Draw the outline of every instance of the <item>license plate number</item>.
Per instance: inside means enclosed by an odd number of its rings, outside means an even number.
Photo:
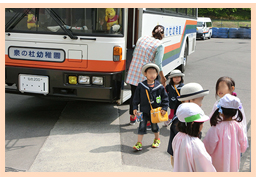
[[[19,76],[19,91],[23,93],[26,92],[35,93],[44,94],[44,95],[48,94],[49,90],[48,84],[49,84],[48,76],[31,75],[21,74]]]

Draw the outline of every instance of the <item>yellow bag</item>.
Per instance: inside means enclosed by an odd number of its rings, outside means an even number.
[[[148,96],[149,103],[151,107],[150,114],[151,112],[151,122],[153,123],[157,123],[161,122],[168,121],[168,113],[166,112],[164,116],[161,114],[161,111],[162,107],[160,107],[153,109],[151,104],[150,101],[149,95],[147,90],[146,89],[147,98]]]

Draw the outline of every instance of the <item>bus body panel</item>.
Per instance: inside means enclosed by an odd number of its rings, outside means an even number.
[[[196,28],[197,20],[188,20],[185,18],[180,17],[164,16],[160,14],[143,13],[142,24],[142,35],[152,34],[152,30],[156,23],[165,26],[165,36],[162,41],[165,47],[164,55],[163,60],[163,69],[164,75],[170,74],[170,69],[175,69],[183,63],[183,53],[185,46],[186,42],[190,48],[188,50],[188,56],[195,51],[196,33]]]
[[[44,75],[48,76],[50,80],[49,84],[50,88],[50,93],[46,96],[61,96],[62,98],[79,99],[95,101],[101,100],[104,101],[113,102],[119,99],[120,95],[120,91],[115,88],[121,86],[122,78],[122,73],[125,69],[125,58],[126,52],[124,49],[121,62],[113,62],[113,50],[114,46],[119,46],[125,49],[125,42],[124,38],[120,38],[114,39],[110,42],[107,38],[97,38],[99,43],[98,45],[90,41],[88,42],[84,42],[62,43],[53,41],[49,42],[42,39],[49,39],[47,38],[42,38],[41,40],[35,39],[29,39],[22,42],[18,40],[12,35],[6,38],[6,53],[5,57],[6,71],[6,84],[16,84],[16,90],[6,88],[6,92],[16,93],[20,94],[18,78],[19,74]],[[65,60],[61,62],[42,61],[38,60],[29,60],[10,58],[8,54],[9,50],[13,43],[15,47],[26,48],[29,50],[35,49],[62,49],[65,53]],[[82,85],[69,85],[67,81],[67,76],[70,75],[76,75],[74,76],[84,75],[92,77],[92,75],[87,72],[94,72],[94,76],[103,76],[105,80],[109,81],[104,82],[104,86],[99,87],[94,85],[90,86]],[[78,59],[77,52],[81,52],[81,56]],[[107,75],[107,73],[115,73],[117,74]],[[15,80],[10,77],[16,77]],[[109,87],[105,85],[109,83]],[[18,68],[11,68],[13,67],[20,67]],[[58,80],[55,79],[59,76]],[[31,92],[30,95],[34,95]]]
[[[42,35],[40,39],[38,38],[33,38],[34,34],[27,34],[11,33],[11,35],[6,37],[6,46],[5,50],[6,58],[6,65],[15,66],[23,66],[39,68],[47,68],[56,69],[85,71],[104,72],[119,72],[125,70],[125,62],[126,52],[124,49],[122,56],[122,61],[118,62],[113,62],[113,49],[115,46],[119,46],[125,49],[125,37],[121,38],[113,38],[110,42],[108,38],[101,37],[97,37],[95,42],[90,41],[78,40],[65,40],[62,36],[58,36]],[[65,59],[62,63],[56,62],[46,61],[40,61],[40,57],[33,61],[11,58],[8,56],[9,48],[13,46],[27,48],[30,52],[33,48],[42,49],[59,49],[64,50],[65,54]],[[78,52],[76,51],[80,51],[81,55],[79,59],[74,52]],[[22,35],[25,40],[21,41],[18,37]],[[21,52],[19,56],[22,56]]]

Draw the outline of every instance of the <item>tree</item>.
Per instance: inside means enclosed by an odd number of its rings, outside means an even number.
[[[251,18],[251,8],[199,8],[198,11],[198,16],[201,17],[209,17],[213,19],[228,19],[245,20],[250,20]]]

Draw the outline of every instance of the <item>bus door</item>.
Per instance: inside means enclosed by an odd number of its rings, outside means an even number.
[[[126,71],[128,71],[132,58],[132,56],[136,43],[138,39],[138,9],[136,8],[128,8],[128,18],[127,35],[127,50],[126,67]]]
[[[136,8],[128,8],[128,16],[127,29],[127,33],[126,38],[127,36],[126,45],[127,49],[126,54],[126,65],[124,79],[123,84],[121,88],[121,92],[120,101],[119,99],[118,103],[121,104],[127,100],[131,97],[131,94],[130,85],[125,83],[130,65],[131,64],[132,56],[136,43],[138,39],[138,22],[139,24],[138,17],[138,9]]]

